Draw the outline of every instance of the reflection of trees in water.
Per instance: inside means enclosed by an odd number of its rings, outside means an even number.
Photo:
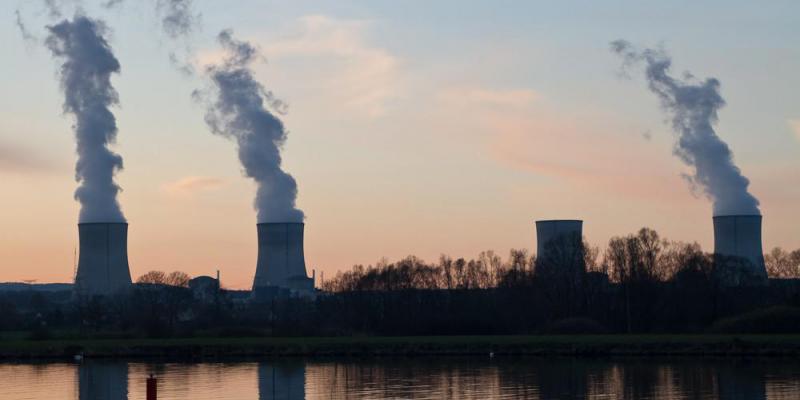
[[[542,399],[583,399],[587,397],[588,393],[588,379],[591,369],[590,365],[580,360],[555,360],[554,362],[546,363],[541,363],[535,372],[535,381]]]
[[[500,398],[559,399],[647,399],[664,400],[678,398],[689,400],[722,399],[766,399],[766,392],[772,387],[771,398],[783,399],[780,393],[786,393],[787,384],[795,389],[792,393],[796,398],[800,384],[797,378],[797,366],[792,366],[779,375],[780,368],[764,363],[697,362],[697,360],[622,360],[618,361],[559,358],[527,360],[505,360],[493,362],[461,360],[443,361],[418,359],[407,361],[309,364],[307,368],[308,398],[409,398],[414,397],[474,399]],[[770,376],[779,377],[780,384],[770,383]]]
[[[78,379],[79,395],[79,400],[96,400],[100,399],[119,400],[123,400],[128,398],[128,364],[116,362],[96,362],[92,361],[80,364],[77,370]]]
[[[755,369],[750,366],[743,363],[735,363],[717,367],[717,387],[719,392],[720,398],[724,399],[759,400],[766,399],[766,387],[764,379],[764,371]]]
[[[707,399],[713,380],[712,369],[705,367],[696,367],[689,364],[685,365],[675,364],[660,364],[651,360],[640,360],[615,363],[599,362],[592,364],[587,371],[589,379],[587,398],[601,398],[636,399],[646,398],[653,399],[673,399],[677,397],[688,400],[695,399]]]
[[[340,398],[344,397],[365,398],[411,398],[416,397],[439,398],[485,399],[493,394],[500,393],[500,372],[496,366],[482,362],[472,363],[468,360],[446,361],[427,359],[411,359],[374,362],[308,364],[308,380],[309,398]]]
[[[800,394],[800,374],[795,366],[791,365],[779,365],[772,368],[764,373],[766,398],[773,400],[796,400]]]
[[[722,361],[716,362],[700,362],[688,360],[672,360],[660,363],[647,360],[626,361],[612,364],[604,363],[597,363],[595,368],[589,367],[587,371],[589,378],[589,389],[587,399],[609,397],[623,399],[634,399],[647,398],[664,400],[678,398],[689,400],[714,399],[766,399],[765,380],[765,368],[772,368],[762,364],[731,363]]]

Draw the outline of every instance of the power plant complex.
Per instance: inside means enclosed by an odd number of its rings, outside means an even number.
[[[127,246],[128,223],[123,222],[104,223],[79,223],[79,255],[74,287],[76,294],[85,296],[114,294],[128,289],[132,284],[128,261]],[[290,295],[310,295],[314,293],[315,279],[307,274],[304,252],[304,223],[258,223],[257,227],[258,249],[255,274],[252,287],[253,292],[282,293]],[[761,239],[762,216],[758,215],[727,215],[713,217],[714,235],[714,253],[717,277],[724,285],[735,286],[764,283],[767,279]],[[575,219],[536,220],[537,250],[537,263],[579,267],[583,265],[583,221]]]
[[[736,286],[762,284],[768,280],[763,253],[761,232],[762,226],[762,215],[722,215],[713,217],[714,235],[714,253],[716,278],[725,286]],[[582,264],[582,234],[583,220],[540,220],[536,222],[537,244],[537,263],[573,266]]]
[[[102,21],[77,15],[49,29],[47,44],[55,60],[61,63],[59,70],[65,102],[64,111],[75,116],[77,190],[74,197],[81,203],[79,230],[80,254],[74,285],[78,295],[107,295],[128,289],[132,285],[127,256],[127,225],[117,198],[120,189],[113,177],[123,166],[122,157],[110,149],[117,135],[116,119],[110,109],[118,104],[110,77],[120,72],[120,65],[106,39]],[[206,91],[194,91],[207,106],[204,118],[211,132],[235,141],[244,174],[256,183],[254,206],[257,220],[258,252],[252,288],[254,292],[300,295],[314,294],[314,278],[307,275],[304,253],[304,212],[296,206],[298,184],[293,176],[282,169],[282,147],[287,139],[287,130],[274,109],[276,103],[255,76],[251,63],[260,57],[255,45],[235,38],[230,30],[224,30],[217,36],[224,58],[206,69],[209,86]],[[748,191],[749,181],[734,164],[731,151],[711,127],[716,123],[717,110],[725,104],[716,86],[672,77],[668,73],[671,60],[666,53],[649,49],[639,49],[623,39],[611,43],[613,51],[622,57],[627,65],[646,64],[648,68],[661,68],[661,74],[646,74],[650,89],[660,97],[680,139],[676,144],[676,153],[695,170],[694,182],[700,184],[713,202],[715,264],[726,284],[738,285],[767,279],[761,241],[761,219],[758,200]],[[582,220],[536,220],[537,246],[537,265],[584,267]],[[84,48],[97,50],[92,52],[70,51]]]
[[[127,223],[79,223],[79,245],[80,250],[74,288],[77,294],[82,296],[109,295],[124,291],[132,285],[127,253]],[[278,291],[286,291],[294,295],[305,295],[312,294],[314,290],[314,279],[307,276],[304,253],[304,223],[261,223],[257,225],[258,243],[258,254],[252,291],[267,289]]]

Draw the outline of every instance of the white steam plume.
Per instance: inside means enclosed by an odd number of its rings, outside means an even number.
[[[671,116],[672,127],[677,136],[674,152],[685,164],[693,168],[693,174],[686,177],[694,187],[699,187],[713,203],[714,215],[759,215],[759,201],[748,191],[749,181],[734,163],[732,152],[729,147],[715,132],[714,125],[718,119],[717,111],[726,104],[719,92],[720,82],[713,77],[697,83],[688,73],[685,79],[678,79],[670,75],[671,59],[663,50],[649,49],[639,50],[625,40],[618,40],[611,43],[611,50],[623,59],[623,68],[643,63],[645,64],[645,74],[651,91],[659,97],[663,108]]]
[[[110,81],[111,75],[120,71],[120,65],[105,38],[108,30],[102,21],[77,15],[71,20],[65,20],[47,28],[49,33],[45,43],[56,59],[62,61],[59,71],[61,86],[65,98],[63,107],[65,112],[75,117],[74,129],[77,147],[76,181],[80,182],[74,196],[81,203],[80,222],[125,222],[124,217],[117,199],[120,188],[114,181],[114,174],[123,167],[122,158],[107,147],[115,141],[117,131],[116,120],[109,108],[118,103],[118,96]]]
[[[213,97],[208,104],[205,120],[213,133],[237,140],[238,154],[246,175],[254,179],[257,185],[257,192],[254,204],[258,222],[303,222],[304,213],[296,207],[297,187],[295,179],[281,168],[281,148],[287,138],[283,124],[267,107],[282,113],[286,105],[278,100],[255,79],[249,65],[259,54],[250,43],[234,39],[231,31],[227,30],[218,34],[218,40],[228,55],[222,63],[208,67],[206,71],[212,83],[210,93]],[[196,91],[196,96],[203,96]]]

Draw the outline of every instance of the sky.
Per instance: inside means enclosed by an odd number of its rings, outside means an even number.
[[[640,74],[620,76],[620,59],[609,51],[609,42],[620,38],[642,46],[663,46],[674,59],[674,71],[719,79],[727,105],[720,111],[717,134],[730,145],[736,163],[751,181],[750,190],[762,202],[764,247],[800,248],[800,37],[800,3],[793,1],[602,1],[404,2],[382,1],[279,2],[195,0],[201,23],[186,42],[173,42],[161,32],[155,9],[148,1],[130,1],[111,11],[99,7],[100,0],[66,1],[68,11],[77,2],[87,15],[105,20],[111,31],[110,42],[122,71],[112,78],[121,102],[114,110],[120,131],[113,149],[125,159],[116,181],[123,187],[119,199],[129,224],[129,260],[133,279],[150,270],[184,271],[192,275],[212,275],[220,269],[224,287],[247,288],[252,284],[257,250],[253,182],[243,175],[234,143],[210,132],[203,119],[205,107],[192,100],[191,92],[208,86],[202,67],[223,57],[215,35],[226,28],[258,47],[265,58],[254,64],[257,79],[289,106],[282,119],[289,133],[283,149],[283,168],[298,180],[298,206],[306,214],[306,268],[330,276],[355,264],[372,264],[384,257],[393,260],[412,254],[433,262],[442,254],[473,258],[483,250],[535,249],[535,219],[583,219],[586,240],[603,248],[611,236],[629,234],[647,225],[669,239],[699,243],[709,251],[713,244],[711,201],[693,192],[682,177],[689,170],[672,153],[674,138],[666,116]],[[0,66],[0,281],[68,282],[73,279],[79,205],[73,198],[75,151],[71,118],[63,113],[56,64],[43,44],[45,26],[52,23],[40,2],[5,1],[0,4],[2,59]],[[169,53],[188,46],[198,74],[184,75],[169,60]],[[24,41],[15,22],[17,10],[34,39]]]

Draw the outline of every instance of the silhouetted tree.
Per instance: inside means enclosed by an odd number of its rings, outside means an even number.
[[[198,301],[186,285],[190,276],[181,272],[151,271],[141,276],[126,296],[78,296],[72,292],[56,293],[28,290],[0,293],[0,329],[29,329],[29,337],[45,338],[59,329],[94,336],[112,334],[161,336],[186,335],[198,329],[225,335],[345,335],[364,334],[393,335],[575,333],[586,332],[704,332],[718,321],[770,306],[800,307],[800,280],[795,279],[800,261],[800,249],[790,253],[777,248],[765,256],[772,279],[767,286],[721,286],[719,274],[730,270],[728,263],[720,273],[720,257],[704,253],[697,243],[670,242],[646,227],[633,234],[611,238],[599,261],[600,250],[579,237],[548,243],[544,254],[531,255],[525,250],[512,249],[505,259],[488,250],[471,259],[442,256],[432,264],[412,255],[392,262],[385,258],[372,265],[357,265],[322,283],[322,291],[315,299],[297,298],[281,293],[266,302],[248,301],[252,293],[222,290],[214,304]]]
[[[536,287],[543,295],[545,306],[551,316],[549,319],[562,319],[571,316],[585,314],[585,292],[584,288],[586,275],[586,254],[583,242],[583,238],[578,235],[565,234],[550,240],[544,247],[544,254],[538,254],[536,259],[535,270]]]
[[[650,312],[654,304],[656,285],[658,278],[658,261],[662,246],[661,242],[657,233],[649,228],[642,228],[637,234],[624,237],[615,237],[610,239],[606,254],[606,262],[611,270],[614,281],[620,284],[624,294],[624,311],[627,331],[631,332],[648,328],[651,317]]]

